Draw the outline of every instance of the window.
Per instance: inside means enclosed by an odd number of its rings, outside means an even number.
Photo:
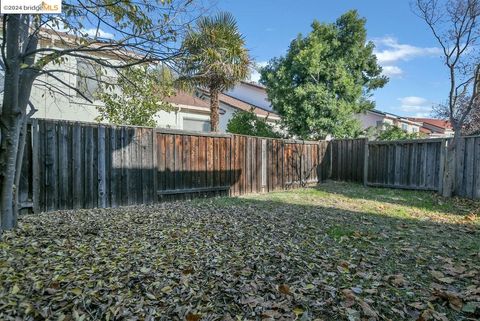
[[[183,129],[186,130],[192,131],[209,132],[211,131],[210,124],[210,122],[206,120],[202,120],[185,118],[183,120]]]
[[[77,97],[87,98],[93,101],[95,98],[95,94],[99,91],[99,86],[100,68],[92,63],[84,59],[77,59],[77,72],[76,87],[78,91],[76,94]]]
[[[408,131],[408,124],[402,123],[402,127],[401,125],[402,129],[402,130],[407,131]]]
[[[380,120],[382,121],[378,121],[377,120],[376,125],[377,128],[382,130],[385,129],[385,125],[384,121]]]

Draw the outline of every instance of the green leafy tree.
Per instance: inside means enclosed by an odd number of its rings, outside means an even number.
[[[286,56],[273,59],[261,72],[261,81],[267,88],[268,96],[273,106],[282,116],[284,122],[290,133],[303,138],[323,138],[329,134],[337,138],[354,137],[361,133],[359,122],[353,119],[353,115],[373,108],[375,103],[369,99],[373,90],[383,87],[389,79],[381,75],[382,70],[373,52],[374,44],[366,41],[365,19],[359,17],[356,11],[349,11],[340,17],[335,23],[327,24],[313,21],[311,33],[304,38],[301,34],[291,43]]]
[[[243,80],[248,76],[249,72],[250,58],[246,48],[244,39],[238,29],[235,18],[229,13],[222,12],[212,17],[204,17],[198,20],[195,29],[188,32],[182,44],[182,48],[185,55],[181,60],[183,77],[181,79],[194,85],[204,87],[209,90],[211,110],[210,118],[212,131],[218,131],[219,115],[219,93],[233,87],[238,81]]]
[[[381,130],[377,129],[373,132],[375,132],[372,136],[377,140],[381,141],[390,140],[396,140],[417,139],[423,138],[426,136],[423,134],[418,132],[416,133],[409,133],[406,131],[396,126],[394,126],[389,124],[385,124],[386,128],[385,128]]]
[[[256,116],[253,110],[247,111],[237,111],[229,121],[227,125],[227,131],[234,134],[249,135],[249,136],[266,137],[279,138],[280,134],[274,131],[273,127],[264,118],[260,118]]]
[[[190,21],[192,10],[196,11],[192,0],[115,0],[62,0],[62,14],[5,14],[1,16],[2,25],[0,32],[0,68],[4,77],[2,98],[0,112],[0,231],[15,227],[19,209],[18,190],[26,138],[27,119],[35,113],[36,109],[30,97],[34,85],[42,87],[49,91],[69,96],[74,93],[87,101],[91,100],[74,84],[64,78],[78,76],[76,71],[61,65],[68,61],[83,61],[114,73],[129,67],[146,63],[173,61],[180,53],[175,45],[178,41],[178,35],[184,33],[187,27],[184,21]],[[102,72],[96,80],[103,83],[109,82]],[[111,40],[102,39],[100,35],[111,34]]]
[[[105,103],[97,108],[100,114],[97,118],[98,121],[106,121],[114,124],[144,126],[156,127],[155,116],[161,110],[168,111],[172,111],[173,107],[167,102],[165,102],[165,98],[174,94],[174,79],[171,71],[167,68],[150,69],[147,65],[140,67],[130,67],[120,73],[117,83],[113,90],[108,87],[103,89],[96,97]]]

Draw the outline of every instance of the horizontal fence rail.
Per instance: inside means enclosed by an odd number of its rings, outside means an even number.
[[[228,134],[202,133],[128,126],[118,126],[42,119],[31,121],[27,128],[27,139],[19,191],[20,206],[38,213],[64,209],[116,207],[125,205],[146,204],[166,200],[223,195],[231,196],[296,188],[319,183],[328,179],[357,182],[370,186],[422,190],[441,191],[449,139],[432,139],[397,141],[369,141],[365,139],[350,139],[327,141],[306,141],[264,138]],[[457,195],[480,200],[480,137],[465,137],[460,139],[456,155],[455,190]]]

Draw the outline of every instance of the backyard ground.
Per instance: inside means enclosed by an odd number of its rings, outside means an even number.
[[[114,209],[83,210],[24,216],[15,231],[3,233],[0,244],[0,320],[256,320],[479,320],[480,313],[480,203],[457,199],[446,200],[431,193],[367,188],[360,185],[330,182],[315,188],[236,198],[217,198]]]

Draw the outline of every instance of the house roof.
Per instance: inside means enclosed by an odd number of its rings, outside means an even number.
[[[266,87],[260,84],[252,82],[245,81],[241,81],[241,83],[255,88],[260,89],[264,91],[266,90]]]
[[[210,108],[210,105],[206,101],[188,93],[181,91],[177,91],[175,95],[165,98],[165,102],[166,101],[173,104],[189,106],[208,108]]]
[[[439,128],[446,129],[452,129],[451,123],[447,120],[436,119],[432,118],[408,118],[413,121],[431,125]]]
[[[249,111],[253,109],[256,115],[264,117],[270,117],[276,119],[280,119],[279,115],[272,111],[267,110],[259,106],[254,105],[246,102],[237,98],[230,96],[224,93],[219,93],[219,101],[234,108],[239,109],[245,111]],[[204,95],[209,96],[208,90],[199,89]]]
[[[423,127],[420,127],[419,131],[422,133],[426,134],[430,134],[433,133],[431,130],[422,126]]]
[[[391,113],[381,111],[376,109],[371,109],[373,110],[367,110],[367,112],[369,112],[381,115],[387,117],[393,118],[403,122],[420,126],[421,124],[417,123],[419,122],[412,119],[413,118],[404,117]]]

